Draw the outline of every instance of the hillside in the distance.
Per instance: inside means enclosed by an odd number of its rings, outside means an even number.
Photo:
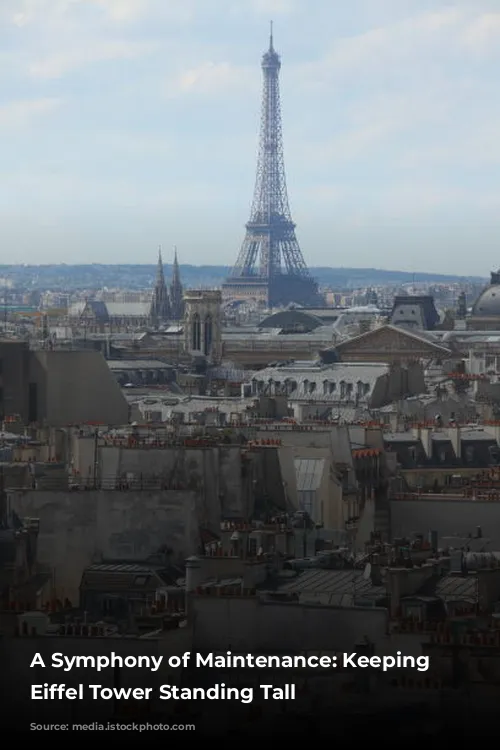
[[[153,283],[156,273],[156,265],[97,264],[81,265],[0,265],[0,278],[11,279],[15,286],[50,289],[86,289],[107,287],[112,288],[146,288]],[[466,277],[418,272],[411,272],[361,268],[339,268],[318,267],[309,269],[320,285],[338,289],[350,289],[371,286],[394,285],[417,283],[450,283],[457,282],[482,284],[486,282],[485,277]],[[230,270],[227,266],[197,266],[184,264],[180,266],[183,283],[188,287],[219,286]],[[171,273],[171,265],[165,264],[165,273],[168,278]]]

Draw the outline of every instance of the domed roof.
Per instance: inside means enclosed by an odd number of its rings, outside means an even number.
[[[258,325],[259,329],[273,328],[275,329],[280,328],[288,330],[295,328],[301,329],[306,332],[311,331],[323,325],[323,321],[319,318],[305,310],[295,309],[290,309],[272,314],[263,319]]]
[[[472,315],[476,317],[500,317],[500,271],[491,273],[491,279],[490,286],[486,287],[475,302],[472,311]]]

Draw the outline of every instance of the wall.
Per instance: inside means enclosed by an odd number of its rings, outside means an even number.
[[[13,490],[8,493],[8,506],[20,516],[40,519],[40,531],[38,539],[38,561],[53,568],[58,598],[67,596],[71,601],[76,602],[82,573],[85,567],[104,558],[143,559],[155,554],[164,544],[173,549],[175,558],[180,561],[197,550],[199,545],[198,524],[203,511],[196,493],[187,491],[128,492],[110,491],[50,492]]]
[[[298,510],[299,506],[296,484],[296,476],[293,450],[289,447],[280,447],[277,452],[281,477],[284,487],[286,496],[287,504],[292,512]]]
[[[500,550],[500,502],[485,502],[461,500],[420,500],[394,500],[390,502],[391,526],[391,538],[419,533],[425,533],[430,530],[437,530],[440,537],[455,534],[459,536],[466,536],[470,533],[474,533],[477,526],[481,526],[491,543],[488,548],[493,551]]]
[[[290,653],[294,652],[330,650],[350,651],[356,642],[367,636],[374,641],[382,639],[386,633],[388,622],[386,609],[360,608],[356,609],[277,603],[261,603],[257,597],[214,597],[205,595],[192,597],[194,620],[193,649],[206,651],[231,649],[236,652],[240,649],[245,652],[265,651]]]
[[[128,405],[120,388],[101,353],[94,351],[84,351],[37,351],[32,353],[33,375],[38,385],[39,413],[39,421],[46,420],[50,425],[59,426],[84,422],[96,422],[113,425],[128,424]]]
[[[0,345],[0,359],[1,363],[0,384],[3,391],[3,398],[0,402],[0,414],[5,416],[20,415],[24,422],[28,422],[28,395],[29,361],[30,352],[26,342],[12,342],[2,341]]]
[[[169,487],[196,492],[205,499],[210,498],[210,502],[206,502],[204,523],[218,527],[221,515],[232,516],[242,516],[244,499],[242,490],[241,453],[239,446],[204,448],[169,447],[163,448],[133,448],[105,446],[99,448],[99,473],[104,488],[114,486],[115,478],[132,474],[136,479],[165,481]],[[93,441],[85,441],[85,457],[87,461],[92,450],[89,446]]]

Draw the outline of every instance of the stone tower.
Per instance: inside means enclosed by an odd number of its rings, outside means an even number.
[[[159,250],[157,272],[151,307],[151,318],[154,326],[158,327],[160,324],[164,323],[170,319],[171,315],[170,303],[164,275],[162,259],[161,246]]]
[[[193,357],[203,357],[213,364],[220,361],[222,354],[221,327],[221,308],[222,296],[220,290],[188,290],[184,296],[184,318],[185,350]]]
[[[171,316],[172,320],[179,321],[183,319],[184,310],[183,287],[181,282],[180,273],[177,255],[177,249],[174,247],[174,257],[172,274],[172,278],[170,286],[170,294]]]
[[[467,304],[466,295],[465,291],[461,291],[458,296],[456,314],[456,318],[460,320],[464,320],[467,316]]]

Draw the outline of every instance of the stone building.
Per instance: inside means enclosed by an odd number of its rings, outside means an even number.
[[[467,328],[474,330],[487,330],[500,331],[500,270],[491,273],[490,285],[485,288],[478,298],[473,306],[470,317],[467,321]]]
[[[162,259],[161,248],[159,248],[159,252],[155,287],[154,287],[150,313],[151,321],[156,328],[169,320],[171,316],[171,309],[169,296],[165,280]]]
[[[434,303],[433,297],[428,295],[399,295],[395,297],[390,317],[390,323],[396,326],[400,326],[411,329],[432,330],[439,324],[440,318]]]
[[[218,362],[221,357],[221,308],[222,298],[220,290],[190,290],[184,294],[185,313],[184,320],[185,350],[192,358],[201,357],[211,362]]]
[[[149,327],[160,328],[172,320],[176,321],[182,319],[183,309],[183,291],[176,251],[174,258],[172,279],[169,292],[165,279],[161,249],[160,247],[157,268],[156,280],[150,301],[114,301],[91,299],[80,301],[70,306],[68,312],[69,324],[72,329],[83,330],[86,334],[115,333]]]
[[[128,406],[120,388],[101,353],[89,350],[81,351],[53,350],[30,350],[27,343],[20,341],[1,341],[0,346],[0,417],[18,417],[23,424],[35,424],[57,426],[95,421],[108,424],[122,424],[128,422]]]

